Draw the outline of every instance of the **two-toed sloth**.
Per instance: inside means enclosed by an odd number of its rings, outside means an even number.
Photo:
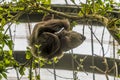
[[[52,19],[51,20],[39,22],[40,23],[36,24],[30,37],[29,42],[30,47],[31,45],[31,50],[34,57],[42,57],[47,59],[51,59],[55,57],[61,57],[63,55],[63,51],[67,51],[76,47],[80,45],[85,39],[85,37],[81,34],[77,32],[70,30],[70,24],[68,20]],[[36,47],[35,45],[41,45],[40,47]]]

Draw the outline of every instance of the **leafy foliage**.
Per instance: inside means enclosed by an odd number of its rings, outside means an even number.
[[[107,13],[107,11],[111,11],[113,9],[111,5],[114,3],[114,2],[106,0],[104,2],[101,0],[95,0],[93,5],[93,2],[90,0],[88,0],[87,5],[86,3],[82,3],[80,6],[82,7],[81,12],[80,11],[79,15],[83,15],[94,14],[106,15]]]

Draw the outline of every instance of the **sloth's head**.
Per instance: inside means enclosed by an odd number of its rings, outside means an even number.
[[[86,37],[79,33],[74,31],[69,31],[63,30],[59,35],[60,40],[61,42],[61,46],[63,51],[67,51],[71,49],[75,48],[82,44],[83,42],[86,38]]]

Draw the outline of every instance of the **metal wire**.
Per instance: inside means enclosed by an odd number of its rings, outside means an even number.
[[[69,78],[60,76],[56,74],[55,73],[56,77],[58,77],[64,79],[70,79],[70,80],[74,78]],[[54,74],[54,72],[53,72],[48,69],[46,70],[52,74]]]
[[[94,66],[94,48],[93,35],[93,26],[91,25],[90,29],[91,27],[90,31],[91,29],[91,45],[92,57],[92,66]],[[94,67],[93,70],[93,80],[95,80],[95,76]]]
[[[53,68],[54,76],[54,80],[57,80],[56,75],[55,63],[53,60]]]
[[[113,57],[114,61],[113,61],[115,64],[115,40],[113,38]],[[116,73],[116,67],[114,70],[114,80],[117,80],[115,79]]]

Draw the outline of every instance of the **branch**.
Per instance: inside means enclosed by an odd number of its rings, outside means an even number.
[[[108,19],[105,17],[100,15],[94,14],[92,14],[84,16],[74,16],[66,14],[62,12],[60,12],[50,9],[48,9],[42,6],[39,6],[39,9],[47,12],[50,13],[57,15],[59,15],[73,20],[80,21],[96,21],[101,23],[105,26],[107,26],[108,22]]]
[[[7,23],[2,26],[4,26],[8,23],[11,22],[11,24],[10,24],[11,26],[13,22],[19,20],[17,19],[25,13],[22,11],[18,12],[13,18],[10,19],[12,20],[5,22]],[[5,31],[4,34],[6,34],[9,28],[10,28],[10,25]]]

